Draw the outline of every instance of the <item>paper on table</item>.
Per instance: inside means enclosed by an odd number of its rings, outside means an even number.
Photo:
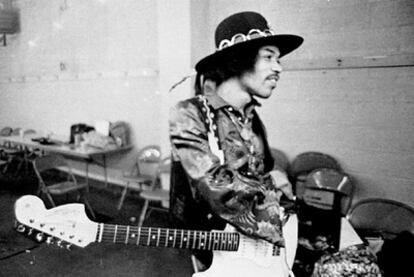
[[[363,242],[350,223],[346,218],[342,218],[341,221],[341,230],[340,241],[340,245],[339,249],[341,250],[349,246],[363,244]]]
[[[105,136],[109,136],[110,122],[105,120],[97,120],[94,125],[95,129],[96,132],[100,134]]]

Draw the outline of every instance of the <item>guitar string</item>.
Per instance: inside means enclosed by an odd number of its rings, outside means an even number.
[[[179,240],[181,248],[189,248],[192,243],[194,247],[200,249],[227,250],[231,250],[235,251],[238,248],[239,234],[232,232],[222,232],[218,231],[214,232],[202,231],[191,231],[180,229],[153,228],[149,227],[122,226],[121,225],[105,225],[102,231],[102,239],[106,241],[123,242],[135,241],[139,238],[138,244],[157,245],[162,244],[168,246],[171,244],[175,245]]]
[[[237,251],[239,244],[239,234],[234,232],[224,232],[216,231],[210,232],[195,230],[171,229],[161,228],[141,227],[117,225],[105,225],[104,230],[102,230],[104,240],[108,241],[129,243],[130,242],[137,243],[138,245],[157,246],[163,245],[166,247],[193,248],[211,250],[218,250]],[[273,250],[272,254],[277,257],[277,251]],[[266,253],[266,249],[263,249],[262,253]]]
[[[205,234],[210,232],[200,231],[191,231],[179,229],[175,229],[176,231],[174,235],[174,229],[154,228],[147,227],[123,226],[111,225],[113,226],[106,226],[102,231],[103,233],[102,240],[117,243],[131,243],[146,246],[158,246],[181,248],[185,248],[207,250],[237,251],[239,247],[239,234],[232,232],[211,232],[215,235],[210,236]],[[279,247],[272,245],[273,249],[271,252],[273,256],[279,256],[279,252],[274,250]],[[267,255],[267,248],[259,248],[258,252]]]

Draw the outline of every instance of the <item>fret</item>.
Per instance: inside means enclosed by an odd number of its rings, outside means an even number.
[[[169,246],[168,245],[169,233],[169,229],[168,228],[166,232],[165,247]]]
[[[208,238],[207,240],[208,236],[208,233],[206,232],[204,232],[204,250],[208,249],[207,248]]]
[[[176,234],[177,230],[175,228],[174,230],[174,234],[173,243],[172,247],[174,248],[175,247],[176,239]]]
[[[237,251],[239,246],[239,242],[240,236],[236,233],[234,234],[235,240],[235,246],[233,250],[236,251]]]
[[[115,225],[115,229],[114,233],[113,242],[116,243],[116,238],[118,225]]]
[[[194,232],[193,233],[193,247],[191,248],[196,249],[196,236],[198,232],[196,231]]]
[[[148,234],[147,245],[149,246],[150,245],[151,233],[151,228],[150,226],[148,230]]]
[[[130,226],[127,226],[127,229],[125,230],[127,230],[125,238],[125,244],[129,243],[128,242],[129,236]]]
[[[226,233],[226,250],[227,250],[231,249],[229,248],[231,244],[231,235],[228,233]]]
[[[182,248],[183,241],[184,231],[185,230],[181,230],[181,231],[180,246],[178,247]]]
[[[168,239],[170,243],[172,241],[172,244],[173,246],[174,244],[173,238],[174,240],[173,235],[170,234]],[[170,245],[171,245],[171,244],[170,244]]]
[[[99,227],[99,235],[98,242],[101,242],[102,241],[103,231],[104,225],[105,224],[101,223],[99,225],[100,229]]]
[[[188,241],[188,235],[186,235],[185,230],[182,230],[182,234],[183,238],[182,237],[183,242],[181,248],[185,248],[184,243],[187,243]]]
[[[221,248],[222,236],[222,232],[220,232],[218,233],[217,242],[217,250],[220,250]]]
[[[209,249],[210,251],[212,246],[211,243],[212,245],[212,240],[213,232],[210,232],[209,237],[208,251]]]
[[[226,235],[223,231],[222,236],[222,246],[221,250],[224,250],[225,248],[226,242],[225,238],[226,240]]]
[[[230,233],[226,233],[225,236],[226,237],[225,240],[225,249],[226,251],[230,249],[229,248],[231,241],[231,235]]]
[[[218,232],[220,233],[217,233],[216,240],[216,249],[219,250],[220,250],[220,246],[222,234],[222,232]]]
[[[204,251],[206,248],[207,242],[206,244],[207,240],[206,242],[207,236],[207,232],[204,232],[203,236],[204,242],[203,240]]]
[[[139,245],[140,243],[141,227],[138,227],[137,230],[137,240],[136,245]]]
[[[189,248],[190,238],[191,234],[189,230],[187,230],[187,241],[186,248],[188,249]]]
[[[160,234],[160,229],[159,227],[157,233],[157,237],[156,246],[158,247],[159,246]]]

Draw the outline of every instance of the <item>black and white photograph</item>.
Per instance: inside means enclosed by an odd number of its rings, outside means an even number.
[[[0,277],[97,276],[147,277],[412,277],[414,249],[414,0],[0,0]]]

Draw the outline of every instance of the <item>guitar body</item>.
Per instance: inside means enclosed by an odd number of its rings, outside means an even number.
[[[274,264],[267,266],[259,266],[253,261],[245,257],[231,257],[231,255],[223,255],[223,253],[214,253],[214,257],[213,262],[210,268],[203,272],[194,273],[192,276],[195,277],[220,277],[229,276],[246,277],[257,276],[264,277],[289,276],[287,272],[283,272],[283,268],[279,267],[282,261],[277,256],[274,260]]]
[[[206,271],[195,273],[191,276],[196,277],[226,277],[230,276],[245,277],[286,277],[290,275],[290,270],[293,264],[297,246],[298,226],[296,215],[292,215],[284,226],[283,231],[287,248],[282,248],[279,255],[276,256],[272,255],[273,245],[264,241],[260,241],[249,238],[245,236],[241,236],[242,242],[237,252],[217,251],[213,251],[213,260],[212,264]],[[224,231],[232,231],[230,227]]]

